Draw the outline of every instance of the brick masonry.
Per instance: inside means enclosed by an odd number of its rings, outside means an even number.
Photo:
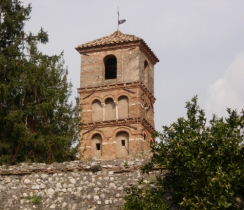
[[[104,48],[83,50],[81,60],[80,86],[79,91],[81,99],[83,128],[81,132],[82,141],[81,148],[81,157],[85,159],[90,158],[108,159],[123,158],[136,153],[146,154],[150,153],[150,146],[155,140],[151,135],[154,130],[154,104],[155,100],[154,95],[154,62],[150,56],[138,42],[137,44],[129,45],[108,46]],[[105,79],[105,58],[112,55],[116,57],[117,63],[117,74],[116,78],[110,79]]]

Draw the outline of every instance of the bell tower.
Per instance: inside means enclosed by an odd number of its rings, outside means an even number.
[[[154,124],[154,105],[155,101],[154,94],[154,66],[159,60],[143,39],[132,35],[125,34],[119,31],[108,36],[80,45],[76,49],[81,55],[80,88],[78,89],[81,97],[82,114],[83,128],[81,132],[81,153],[83,158],[113,159],[136,155],[141,153],[145,155],[150,152],[150,146],[155,140],[151,135],[155,129]]]

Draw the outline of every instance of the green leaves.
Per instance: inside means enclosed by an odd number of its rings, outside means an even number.
[[[126,202],[123,208],[125,210],[130,210],[134,209],[139,210],[167,210],[169,209],[168,205],[164,199],[162,199],[164,196],[163,190],[159,187],[156,187],[154,183],[146,183],[142,181],[141,182],[140,186],[144,186],[139,188],[138,187],[132,186],[128,188],[125,190],[128,195],[129,193],[129,195],[125,197]]]
[[[244,138],[244,130],[243,125],[244,113],[238,114],[236,110],[227,109],[229,116],[226,118],[219,118],[214,115],[207,126],[204,111],[200,109],[197,103],[197,97],[194,97],[191,101],[186,103],[187,113],[187,118],[180,118],[169,126],[163,126],[163,131],[156,134],[162,140],[152,148],[153,156],[149,165],[144,168],[147,172],[151,170],[153,165],[164,165],[168,171],[161,180],[156,182],[156,186],[163,190],[164,195],[172,191],[172,199],[166,199],[167,203],[172,207],[175,203],[180,209],[214,209],[218,210],[227,209],[243,209],[244,190],[244,164],[243,166],[244,152],[243,146]]]
[[[77,147],[72,148],[75,142],[79,141],[80,118],[78,114],[80,109],[79,105],[74,106],[67,101],[71,93],[71,84],[67,82],[67,69],[64,63],[63,54],[51,56],[45,55],[37,49],[38,43],[48,43],[48,34],[41,28],[37,36],[32,33],[26,34],[24,30],[25,23],[29,18],[31,7],[24,7],[21,2],[14,0],[1,0],[2,11],[2,23],[0,26],[0,50],[0,133],[0,164],[8,162],[33,161],[49,162],[50,153],[53,157],[53,161],[65,161],[74,157],[77,151]],[[18,147],[22,141],[20,148]]]

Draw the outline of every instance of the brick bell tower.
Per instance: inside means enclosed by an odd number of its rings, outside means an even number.
[[[79,91],[81,99],[83,128],[81,132],[81,154],[83,159],[89,158],[108,159],[125,158],[130,155],[131,156],[140,154],[143,155],[150,153],[150,146],[155,140],[151,135],[155,129],[154,124],[154,105],[155,101],[154,94],[154,66],[159,60],[143,39],[132,35],[125,34],[117,30],[116,32],[108,36],[83,44],[79,45],[76,49],[82,56],[81,64],[80,83]]]

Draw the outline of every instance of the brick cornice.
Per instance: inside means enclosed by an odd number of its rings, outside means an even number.
[[[127,126],[136,130],[138,128],[132,125],[135,124],[141,124],[151,133],[155,131],[154,127],[145,119],[143,118],[128,118],[126,119],[115,120],[105,121],[95,122],[83,124],[83,126],[82,128],[84,132],[82,133],[84,134],[89,132],[95,129],[100,128],[108,127],[121,126]]]
[[[153,65],[160,61],[157,57],[147,44],[143,39],[133,35],[121,33],[118,29],[117,31],[110,35],[79,45],[76,49],[80,54],[87,55],[89,56],[89,53],[100,51],[104,51],[114,49],[128,48],[129,47],[138,46],[147,54]]]
[[[127,49],[132,48],[139,47],[139,49],[143,51],[148,57],[152,64],[154,65],[158,62],[159,62],[158,58],[155,55],[148,47],[145,43],[140,41],[135,41],[137,42],[126,44],[115,45],[103,46],[90,48],[88,49],[80,50],[77,48],[76,48],[78,52],[82,55],[89,56],[89,53],[91,53],[105,51],[118,50],[123,49]]]
[[[96,92],[105,92],[109,91],[122,89],[128,92],[132,93],[136,94],[135,93],[132,89],[139,87],[149,99],[152,105],[153,104],[154,104],[156,99],[154,96],[144,84],[140,81],[137,82],[125,83],[114,84],[97,86],[98,87],[90,87],[78,88],[78,92],[81,94],[87,94],[83,99],[89,98],[91,96]]]

